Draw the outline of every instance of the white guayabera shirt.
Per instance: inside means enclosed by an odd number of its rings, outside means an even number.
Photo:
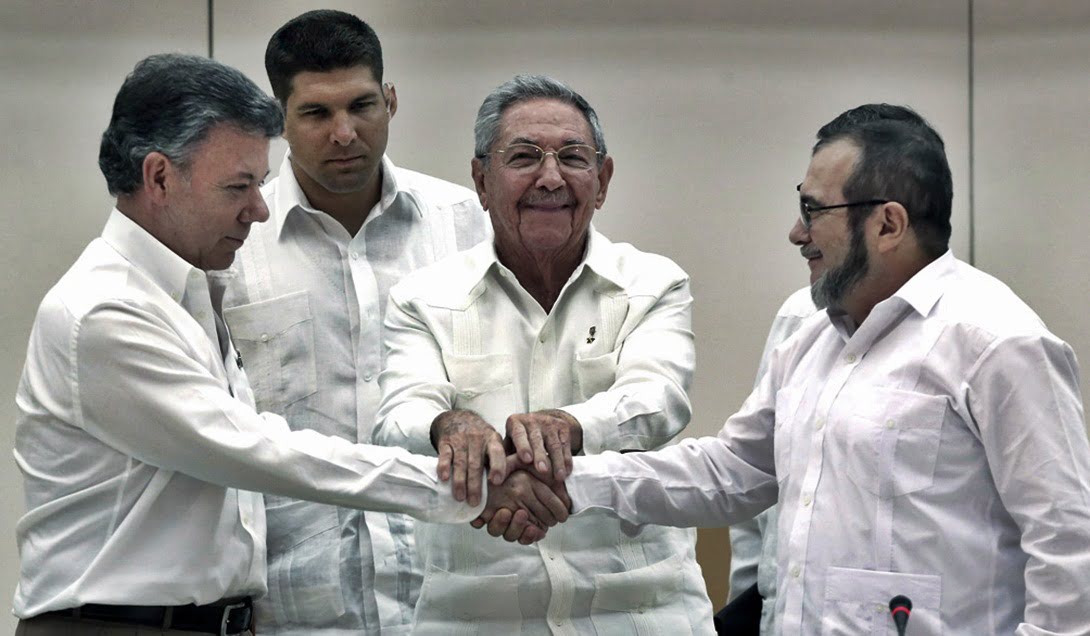
[[[1078,386],[1078,368],[1071,348],[1048,332],[1037,316],[1002,283],[946,254],[923,269],[894,295],[876,306],[858,330],[820,311],[773,354],[769,371],[738,413],[729,418],[718,437],[687,441],[658,453],[579,458],[568,486],[576,510],[605,509],[632,523],[722,524],[744,519],[779,498],[777,629],[784,634],[895,634],[887,603],[899,593],[913,600],[909,634],[1033,635],[1090,633],[1090,455]]]
[[[254,411],[252,393],[219,316],[220,281],[189,265],[119,211],[113,210],[104,230],[43,300],[34,323],[18,393],[15,458],[23,474],[27,511],[15,527],[22,565],[13,608],[19,618],[86,604],[155,605],[204,604],[227,598],[262,594],[266,591],[265,518],[262,495],[240,489],[319,499],[329,504],[408,513],[422,519],[462,523],[480,512],[453,500],[447,484],[437,481],[435,458],[414,456],[400,449],[360,446],[309,431],[292,432],[281,416]]]
[[[490,226],[474,192],[464,187],[394,166],[388,158],[383,158],[381,198],[354,237],[334,218],[310,205],[295,178],[288,155],[277,177],[263,189],[271,220],[253,229],[233,268],[235,279],[228,287],[224,313],[236,344],[241,350],[259,408],[283,415],[294,430],[311,430],[356,442],[369,443],[380,398],[377,376],[383,365],[382,325],[388,291],[404,274],[480,242],[490,234]],[[256,605],[261,633],[306,636],[323,633],[401,633],[409,631],[422,575],[413,566],[413,521],[405,515],[363,511],[271,495],[267,497],[269,594]]]
[[[778,520],[777,507],[773,506],[753,519],[733,525],[729,528],[731,550],[730,569],[730,601],[756,583],[760,595],[763,599],[760,621],[762,636],[773,636],[775,632],[773,626],[775,613],[777,536],[776,531]],[[779,308],[774,318],[765,343],[756,378],[755,384],[759,384],[760,380],[767,371],[773,351],[799,329],[806,319],[818,311],[811,298],[811,288],[807,286],[791,294]]]
[[[392,290],[386,325],[387,367],[381,377],[383,395],[375,441],[434,454],[429,438],[431,420],[448,409],[472,409],[503,435],[509,414],[561,407],[583,424],[583,452],[662,447],[689,422],[690,405],[686,392],[695,362],[688,276],[670,260],[618,244],[591,230],[586,253],[548,315],[498,260],[491,241],[410,276]],[[550,529],[546,538],[534,546],[503,543],[469,527],[417,524],[418,551],[426,572],[413,631],[418,634],[711,634],[711,607],[694,554],[692,531],[650,526],[634,536],[619,521],[600,516],[576,519]]]

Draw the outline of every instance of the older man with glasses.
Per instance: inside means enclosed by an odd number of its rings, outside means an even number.
[[[607,450],[645,450],[665,445],[687,425],[691,409],[686,393],[693,372],[694,353],[688,276],[670,260],[610,241],[591,226],[592,214],[603,205],[614,167],[596,113],[582,96],[555,80],[540,76],[518,76],[491,92],[478,113],[473,176],[481,203],[490,215],[496,239],[411,275],[392,290],[386,322],[387,366],[380,379],[384,395],[375,440],[439,456],[440,472],[473,502],[480,496],[479,466],[488,462],[495,478],[515,463],[556,484],[570,473],[573,454],[595,454]],[[589,517],[554,528],[535,546],[500,544],[471,529],[418,524],[418,547],[426,574],[416,612],[414,633],[631,634],[712,634],[711,608],[694,554],[693,532],[653,526],[636,533],[615,519]],[[548,511],[530,509],[537,516],[552,520]]]

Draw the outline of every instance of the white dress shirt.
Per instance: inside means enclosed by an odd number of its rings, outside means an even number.
[[[265,593],[265,516],[261,495],[239,489],[313,498],[333,504],[403,512],[434,521],[466,522],[480,512],[453,500],[447,484],[437,481],[435,458],[413,456],[400,449],[360,446],[312,432],[291,432],[281,416],[255,413],[251,390],[219,316],[222,282],[189,265],[123,214],[114,209],[104,230],[43,300],[35,321],[17,397],[15,459],[23,475],[28,510],[15,527],[22,566],[13,609],[20,619],[89,603],[141,605],[206,604],[220,599]]]
[[[773,354],[769,371],[738,413],[728,420],[718,437],[687,441],[658,453],[578,458],[568,486],[575,510],[606,508],[632,523],[723,524],[746,518],[779,498],[778,634],[893,634],[887,603],[899,593],[913,600],[909,635],[1090,634],[1090,455],[1078,386],[1078,368],[1071,348],[1048,331],[1037,316],[1002,283],[946,254],[920,271],[892,297],[878,304],[858,329],[819,311]]]
[[[778,521],[777,507],[773,506],[753,519],[733,525],[729,528],[731,550],[730,573],[730,601],[756,583],[762,599],[761,635],[773,636],[773,621],[775,614],[777,538],[776,529]],[[811,288],[807,286],[796,291],[787,298],[776,313],[766,340],[755,381],[756,386],[769,368],[772,352],[800,328],[804,321],[817,311],[811,297]]]
[[[437,415],[449,409],[472,409],[503,435],[509,414],[561,407],[583,424],[583,452],[591,454],[607,449],[643,449],[660,447],[679,433],[690,418],[687,392],[694,364],[689,277],[669,259],[613,244],[591,229],[586,257],[569,279],[548,314],[497,259],[491,241],[408,277],[392,290],[386,325],[387,366],[380,378],[384,395],[374,439],[431,454],[430,424]],[[415,633],[578,634],[706,634],[712,631],[711,608],[694,554],[694,532],[652,525],[633,535],[618,521],[600,516],[577,519],[550,529],[546,538],[534,546],[500,543],[472,529],[417,524],[417,547],[426,571],[416,615]]]
[[[224,314],[236,345],[240,348],[259,408],[284,416],[293,430],[312,430],[356,442],[369,443],[380,396],[377,377],[383,365],[381,330],[389,288],[405,274],[486,239],[491,228],[474,192],[467,188],[394,166],[388,158],[383,158],[381,198],[354,237],[334,218],[310,205],[294,175],[288,155],[284,159],[278,176],[263,189],[271,220],[253,229],[235,264],[236,279],[227,289]],[[262,633],[308,635],[317,633],[408,632],[422,575],[413,565],[413,521],[404,515],[344,508],[290,498],[267,496],[269,594],[256,605]]]

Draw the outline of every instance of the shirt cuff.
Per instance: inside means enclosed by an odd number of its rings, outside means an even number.
[[[429,510],[421,511],[417,518],[423,521],[437,523],[468,523],[480,515],[485,508],[488,498],[489,485],[486,475],[482,469],[482,491],[480,503],[475,506],[470,506],[464,501],[460,502],[454,499],[450,481],[445,482],[436,480],[436,490]],[[433,475],[437,474],[438,458],[417,456],[415,460],[420,467],[428,471]]]
[[[588,407],[585,403],[565,406],[559,409],[574,417],[580,424],[582,432],[582,455],[596,455],[607,449],[613,449],[611,444],[617,436],[617,430],[614,416],[604,417],[596,416],[593,408]]]

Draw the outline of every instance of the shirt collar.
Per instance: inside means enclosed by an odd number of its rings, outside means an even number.
[[[617,261],[612,242],[602,234],[596,231],[592,224],[588,231],[588,242],[585,257],[582,265],[590,269],[596,274],[619,288],[623,287],[621,275],[617,267]],[[574,275],[579,273],[578,267]]]
[[[950,280],[955,274],[957,263],[951,251],[947,250],[944,254],[927,265],[906,282],[893,296],[902,299],[918,313],[923,316],[927,315],[945,292]]]
[[[142,227],[115,207],[111,212],[102,234],[103,240],[117,251],[120,255],[145,274],[158,286],[177,302],[181,303],[186,291],[187,283],[192,279],[207,280],[204,272],[194,267],[172,251]]]
[[[595,229],[592,223],[588,229],[588,237],[583,259],[573,272],[571,279],[574,280],[580,276],[584,268],[588,268],[600,277],[619,287],[622,287],[620,274],[615,260],[612,256],[611,241]],[[457,292],[461,294],[469,294],[493,268],[498,272],[510,272],[499,260],[494,241],[485,241],[466,251],[468,276],[460,278],[460,286]]]
[[[944,254],[927,265],[910,278],[891,296],[876,304],[871,310],[862,325],[856,325],[847,314],[827,314],[829,320],[846,342],[864,325],[883,323],[911,309],[925,318],[945,292],[950,280],[956,273],[957,261],[949,249]]]
[[[290,160],[291,155],[290,150],[283,158],[276,181],[274,206],[270,210],[271,222],[275,224],[277,238],[281,236],[287,217],[298,210],[304,212],[314,214],[320,212],[311,205],[296,178]],[[379,216],[393,205],[401,191],[395,172],[395,166],[385,154],[382,159],[382,181],[381,192],[377,214],[369,215],[368,219]],[[422,216],[422,211],[416,206],[409,206],[417,216]]]

